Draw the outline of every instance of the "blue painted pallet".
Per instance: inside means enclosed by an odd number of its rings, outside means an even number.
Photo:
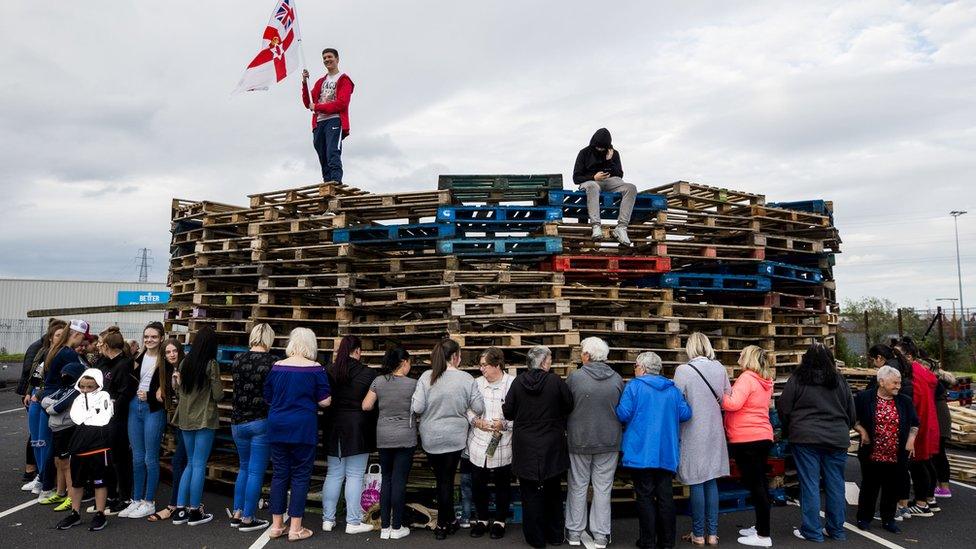
[[[236,346],[222,345],[218,347],[216,361],[221,364],[231,364],[238,354],[249,351],[249,348],[245,346]]]
[[[766,203],[766,207],[795,210],[813,213],[832,217],[832,213],[825,200],[819,199],[814,200],[794,201]]]
[[[772,278],[798,282],[815,283],[821,283],[823,280],[821,269],[805,267],[778,262],[770,261],[762,261],[758,267],[758,274]]]
[[[535,256],[556,254],[562,252],[562,243],[560,237],[533,237],[527,238],[473,238],[442,240],[437,242],[437,251],[442,254],[448,254],[462,256]]]
[[[549,205],[561,207],[565,216],[578,218],[584,223],[588,217],[585,191],[553,190],[549,192]],[[657,212],[667,210],[667,197],[661,194],[641,193],[636,196],[634,208],[632,214],[632,220],[640,220],[651,216]],[[619,214],[619,208],[623,193],[611,192],[600,192],[600,213],[601,219],[616,219]]]
[[[974,393],[972,389],[968,389],[966,390],[953,390],[947,391],[947,398],[950,400],[956,400],[972,398]]]
[[[545,223],[558,221],[562,219],[562,209],[555,206],[440,206],[436,218],[439,223],[452,223],[465,230],[499,231],[504,230],[529,230],[538,228]]]
[[[730,291],[767,292],[771,290],[771,282],[769,278],[763,276],[676,272],[671,272],[642,279],[636,282],[638,287],[660,287],[704,291]]]
[[[749,490],[738,489],[725,489],[719,490],[718,498],[719,500],[719,513],[726,513],[735,512],[753,509],[753,506],[746,501],[750,495]],[[682,503],[681,514],[686,515],[690,514],[690,500],[686,500]]]
[[[454,237],[456,233],[455,226],[441,223],[424,223],[418,224],[382,225],[349,228],[338,228],[333,230],[333,243],[351,243],[363,245],[391,245],[408,247],[432,243],[437,240]]]

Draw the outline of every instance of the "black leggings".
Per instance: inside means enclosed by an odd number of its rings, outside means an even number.
[[[30,444],[30,437],[29,435],[26,444],[25,465],[31,465],[36,467],[36,460],[34,454],[33,449]]]
[[[744,487],[749,490],[756,515],[756,528],[758,536],[770,537],[770,502],[768,488],[768,481],[766,473],[767,459],[772,444],[771,440],[763,440],[750,442],[730,444],[731,453],[741,474],[741,481]]]
[[[398,529],[402,527],[405,509],[405,497],[407,481],[412,464],[415,447],[407,448],[379,448],[379,453],[382,477],[380,504],[381,512],[381,527]]]
[[[910,464],[910,470],[915,500],[918,501],[927,501],[933,497],[935,484],[935,469],[931,460],[913,461]]]
[[[433,470],[436,482],[438,510],[438,527],[447,527],[455,522],[454,501],[454,493],[455,479],[461,454],[461,450],[440,454],[434,454],[428,453],[428,460]]]
[[[508,515],[511,496],[511,486],[512,476],[511,465],[506,465],[494,468],[484,468],[472,465],[472,483],[474,503],[477,511],[477,518],[487,523],[491,517],[489,510],[490,491],[489,486],[490,481],[494,484],[494,491],[496,508],[494,520],[503,524],[505,523]]]
[[[937,481],[940,483],[948,483],[950,480],[950,467],[945,449],[946,438],[940,438],[939,453],[932,458],[932,462],[935,468]]]

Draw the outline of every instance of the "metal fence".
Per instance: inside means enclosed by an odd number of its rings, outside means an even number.
[[[48,319],[44,318],[36,318],[32,319],[0,319],[0,354],[16,354],[23,353],[30,344],[43,336],[46,330]],[[141,335],[146,323],[116,323],[126,339],[137,339],[141,342]]]

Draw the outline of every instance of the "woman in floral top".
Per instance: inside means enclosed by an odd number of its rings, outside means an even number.
[[[274,330],[266,322],[254,326],[250,334],[248,351],[236,356],[232,367],[233,385],[232,435],[238,450],[240,465],[234,492],[234,509],[231,525],[244,532],[268,528],[268,521],[254,518],[270,455],[270,449],[267,439],[267,427],[268,407],[263,394],[266,379],[275,361],[269,350],[275,338]]]

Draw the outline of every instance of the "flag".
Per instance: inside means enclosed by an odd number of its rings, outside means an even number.
[[[268,24],[263,32],[261,49],[247,66],[234,93],[244,91],[267,90],[270,85],[282,81],[289,73],[299,69],[298,57],[300,45],[295,43],[300,41],[293,0],[278,0]]]

